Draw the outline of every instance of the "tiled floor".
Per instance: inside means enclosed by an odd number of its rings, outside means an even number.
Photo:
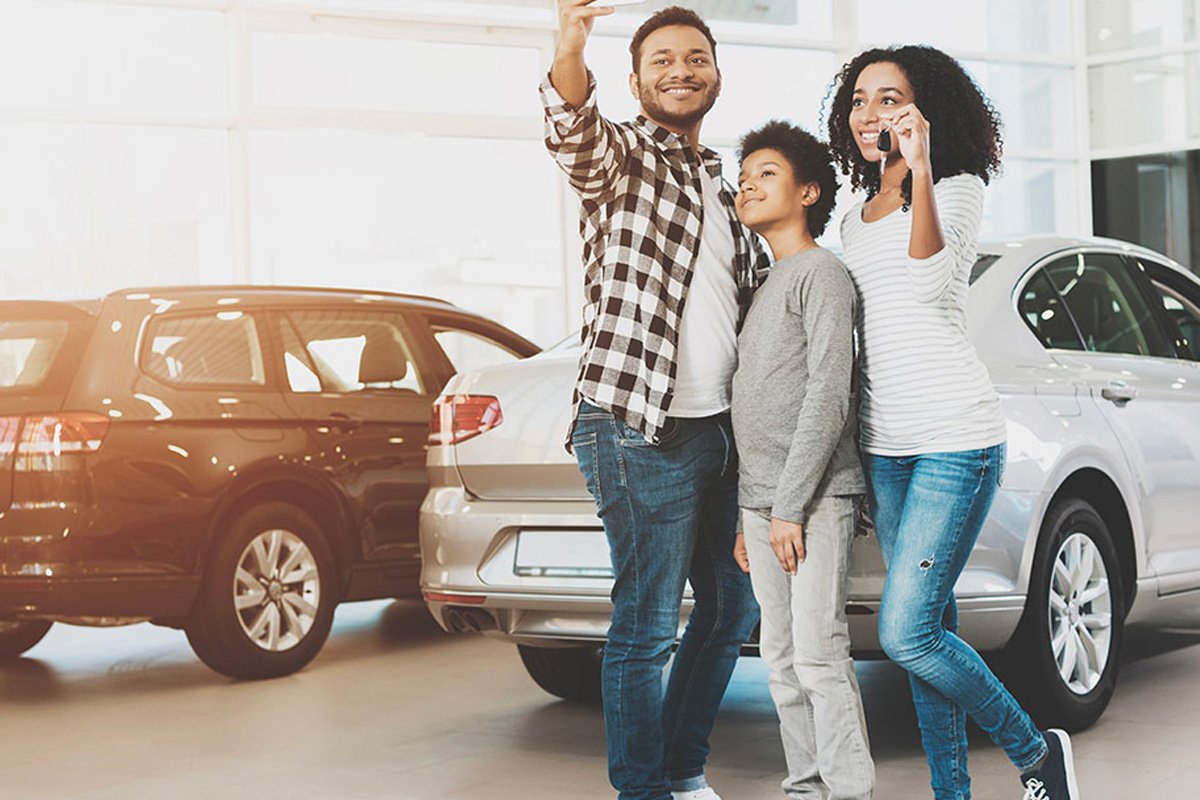
[[[182,633],[148,626],[108,630],[59,627],[25,658],[0,668],[0,795],[4,800],[96,798],[355,800],[362,798],[526,800],[608,799],[599,709],[565,704],[545,695],[527,679],[512,647],[476,637],[444,635],[416,603],[370,603],[342,607],[327,648],[312,666],[296,676],[264,683],[230,683],[193,660]],[[1200,798],[1200,621],[1166,632],[1132,632],[1117,696],[1100,723],[1074,740],[1085,800]],[[782,757],[762,663],[743,658],[718,723],[708,777],[727,800],[779,797]],[[878,800],[930,798],[904,675],[885,663],[859,666],[878,769]],[[1017,800],[1022,794],[1005,757],[976,731],[971,764],[977,800]]]

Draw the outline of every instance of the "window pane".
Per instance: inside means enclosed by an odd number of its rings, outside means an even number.
[[[425,393],[424,384],[395,316],[387,313],[339,311],[300,311],[289,315],[318,374],[324,391],[346,393],[370,390],[395,390],[419,394]]]
[[[1196,40],[1200,8],[1199,0],[1088,0],[1086,12],[1088,52],[1099,53],[1138,48],[1181,44]]]
[[[411,292],[442,297],[497,321],[535,341],[553,342],[566,333],[559,175],[541,142],[383,135],[336,131],[260,132],[250,134],[252,254],[256,282],[344,286]]]
[[[255,104],[259,106],[346,108],[434,113],[479,114],[541,117],[537,86],[543,76],[537,49],[345,35],[308,35],[285,33],[256,33],[253,40]]]
[[[963,64],[992,102],[1002,120],[1005,145],[1009,147],[1070,151],[1074,150],[1075,124],[1074,93],[1071,67],[1024,65],[970,61]]]
[[[810,0],[757,0],[753,2],[739,2],[728,0],[691,0],[684,5],[696,11],[709,23],[720,22],[748,23],[781,26],[803,26],[803,35],[808,38],[830,38],[832,34],[832,9],[829,1],[817,2]],[[650,0],[642,4],[626,8],[618,8],[617,14],[641,20],[666,7],[681,4],[676,0]]]
[[[981,238],[991,239],[1033,234],[1078,230],[1081,226],[1078,217],[1078,186],[1075,163],[1067,161],[1005,158],[1002,164],[1002,174],[990,184],[985,193],[984,217],[981,228]]]
[[[553,0],[310,0],[306,5],[331,8],[343,13],[348,10],[389,11],[402,11],[449,19],[475,19],[481,16],[508,20],[545,22],[553,19],[551,11]],[[806,37],[831,37],[832,19],[830,0],[803,0],[756,0],[752,2],[737,0],[690,0],[685,6],[695,10],[710,22],[724,22],[781,25],[803,25]],[[617,9],[619,15],[639,20],[666,6],[681,4],[676,0],[648,0],[635,6]],[[295,0],[256,0],[261,4],[295,5]]]
[[[512,362],[518,360],[518,356],[491,340],[480,335],[460,330],[434,328],[434,336],[457,373],[461,373]]]
[[[81,297],[101,294],[124,286],[175,283],[230,283],[245,278],[234,273],[228,134],[222,131],[65,124],[0,124],[0,265],[0,293],[9,297]]]
[[[1101,148],[1174,142],[1200,135],[1200,55],[1176,55],[1096,66],[1089,68],[1089,88],[1092,147]]]
[[[183,10],[50,0],[5,0],[0,9],[0,73],[8,77],[0,83],[0,104],[6,111],[204,116],[220,116],[226,114],[226,52],[224,14],[218,11]]]
[[[1064,298],[1083,336],[1087,349],[1098,352],[1170,357],[1175,354],[1121,258],[1110,254],[1080,254],[1057,261],[1046,268],[1045,272]]]
[[[202,316],[183,316],[159,318],[152,321],[142,357],[142,367],[149,375],[169,383],[188,385],[263,385],[265,381],[263,358],[253,318],[238,311],[224,311]]]
[[[0,323],[0,388],[35,387],[44,381],[68,333],[69,325],[66,321],[38,320],[34,321],[13,321]]]
[[[1058,294],[1043,272],[1039,271],[1022,292],[1018,305],[1019,314],[1046,348],[1079,350],[1083,349],[1073,322],[1061,302]]]
[[[908,43],[930,44],[944,49],[1052,53],[1069,53],[1072,40],[1070,25],[1070,4],[1056,0],[1016,0],[1012,2],[998,3],[991,0],[961,0],[951,3],[940,0],[858,0],[858,21],[861,41],[881,44]]]
[[[1174,326],[1178,335],[1180,349],[1189,355],[1192,360],[1200,361],[1200,289],[1186,292],[1179,290],[1184,287],[1183,279],[1172,279],[1176,286],[1169,285],[1159,280],[1152,280],[1152,285],[1163,310]],[[1152,275],[1161,273],[1172,274],[1166,268],[1143,261],[1143,266],[1148,268]]]

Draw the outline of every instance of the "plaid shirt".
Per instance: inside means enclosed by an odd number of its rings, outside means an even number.
[[[734,270],[742,319],[769,263],[757,240],[737,221],[732,188],[722,180],[720,155],[704,147],[697,158],[684,138],[639,115],[633,122],[615,124],[601,116],[596,105],[595,79],[590,72],[587,99],[579,109],[565,102],[546,77],[540,87],[546,122],[546,145],[581,200],[585,305],[581,341],[583,346],[574,396],[574,419],[581,397],[587,397],[657,444],[671,405],[676,368],[678,331],[700,244],[703,217],[700,169],[721,182],[722,215],[717,218],[730,226],[735,244]]]

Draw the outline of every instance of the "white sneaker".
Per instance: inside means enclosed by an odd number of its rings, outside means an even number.
[[[677,792],[672,792],[673,800],[721,800],[720,796],[710,787],[706,787],[696,790]]]

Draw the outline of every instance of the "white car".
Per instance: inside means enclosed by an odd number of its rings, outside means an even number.
[[[1169,619],[1177,608],[1200,600],[1200,279],[1161,254],[1114,240],[1039,237],[984,247],[973,270],[968,312],[969,332],[1002,397],[1008,420],[1008,459],[1003,486],[956,590],[961,634],[981,651],[1005,651],[1020,668],[1005,675],[1043,723],[1078,729],[1096,721],[1115,690],[1124,625]],[[579,348],[568,342],[530,359],[453,378],[437,402],[428,458],[431,487],[421,511],[422,587],[432,615],[449,631],[471,630],[516,643],[530,675],[551,694],[579,699],[599,696],[599,654],[609,625],[611,574],[606,539],[575,462],[563,447]],[[858,656],[878,656],[877,613],[885,571],[875,538],[855,539],[848,605],[854,649]]]

